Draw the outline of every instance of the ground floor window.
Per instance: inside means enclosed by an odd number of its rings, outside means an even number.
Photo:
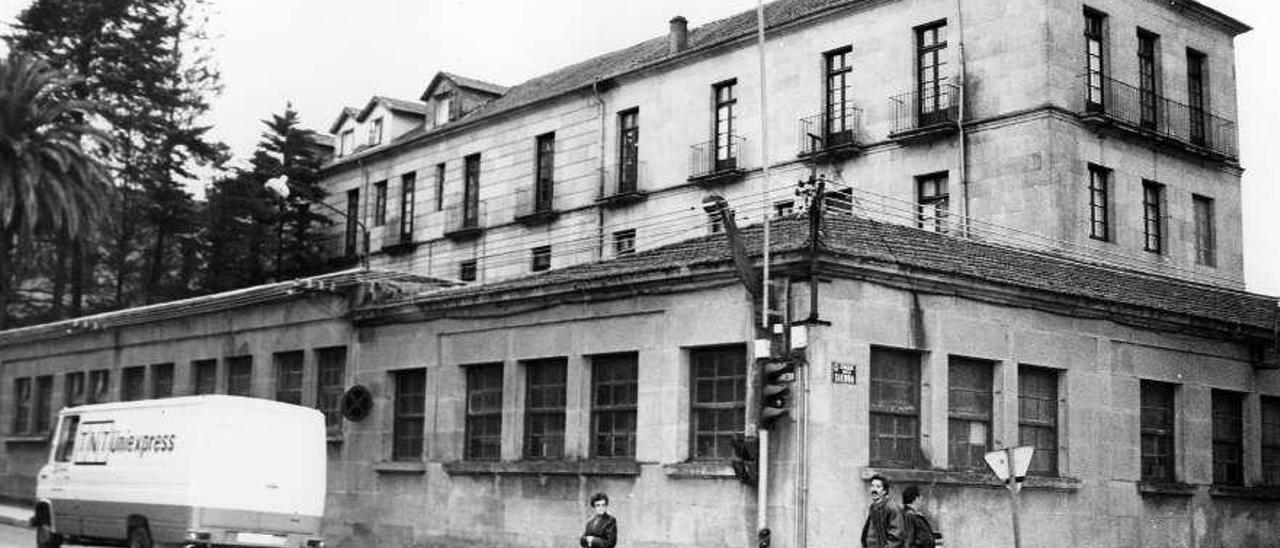
[[[637,380],[638,366],[637,353],[627,353],[592,357],[591,447],[592,457],[609,458],[630,458],[635,456],[636,442],[636,414],[638,385]]]
[[[1059,398],[1058,394],[1059,374],[1055,370],[1024,365],[1019,368],[1019,414],[1018,421],[1020,445],[1033,446],[1035,450],[1027,473],[1035,475],[1056,476],[1058,472],[1058,411]]]
[[[525,362],[526,383],[525,402],[524,458],[533,460],[563,458],[565,442],[566,374],[566,360],[562,358],[547,359]]]
[[[869,403],[870,465],[897,468],[913,468],[919,463],[920,429],[920,356],[917,352],[884,348],[872,348],[870,364],[870,399]]]
[[[724,347],[695,349],[690,351],[692,402],[691,416],[692,456],[693,460],[724,460],[733,457],[733,438],[742,434],[745,421],[745,401],[748,366],[745,348],[741,346]]]
[[[426,388],[426,368],[393,372],[393,380],[395,393],[392,435],[392,460],[417,460],[421,458],[423,448]]]
[[[466,366],[467,385],[466,390],[465,458],[472,460],[498,460],[501,455],[501,448],[503,376],[503,363]]]

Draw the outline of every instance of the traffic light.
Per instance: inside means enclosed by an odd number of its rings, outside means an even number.
[[[758,548],[770,548],[771,544],[771,530],[768,528],[763,528],[758,531]]]
[[[789,402],[791,398],[791,385],[795,379],[795,364],[791,359],[770,358],[762,360],[760,406],[759,422],[761,428],[769,428],[774,421],[788,414]]]
[[[735,475],[742,483],[753,486],[757,485],[758,469],[757,453],[758,437],[745,437],[741,435],[735,435],[732,439],[732,446],[734,454],[730,461]]]

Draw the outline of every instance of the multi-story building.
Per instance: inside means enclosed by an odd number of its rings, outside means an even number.
[[[136,397],[158,383],[185,394],[210,389],[317,405],[332,417],[326,537],[336,546],[542,546],[576,542],[592,492],[608,492],[626,547],[739,546],[755,542],[756,489],[738,482],[730,462],[752,412],[759,304],[741,282],[762,266],[760,227],[746,227],[747,261],[733,261],[722,219],[706,216],[701,203],[712,194],[726,197],[742,226],[770,222],[771,309],[794,325],[799,367],[789,416],[772,427],[766,517],[776,546],[856,545],[874,473],[923,488],[926,509],[951,546],[1010,544],[1009,502],[981,459],[988,450],[1025,444],[1037,449],[1021,496],[1023,541],[1028,546],[1252,546],[1280,535],[1280,358],[1276,354],[1277,301],[1243,292],[1232,39],[1247,26],[1194,1],[783,0],[766,6],[766,91],[758,83],[754,11],[691,29],[677,16],[665,36],[591,59],[509,88],[441,72],[416,103],[376,97],[362,110],[346,109],[333,125],[339,155],[323,172],[332,206],[343,211],[330,248],[341,260],[368,254],[375,269],[259,289],[258,301],[234,293],[139,314],[131,311],[0,334],[0,423],[13,426],[0,454],[0,486],[7,497],[28,497],[51,413],[98,369],[105,396]],[[337,394],[359,384],[373,395],[372,413],[337,420]],[[797,182],[825,180],[827,207],[810,208]]]

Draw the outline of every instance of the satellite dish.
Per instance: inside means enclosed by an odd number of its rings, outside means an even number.
[[[347,389],[342,396],[340,401],[340,405],[342,416],[346,419],[353,422],[359,422],[367,418],[373,407],[373,396],[371,392],[366,386],[356,384]]]

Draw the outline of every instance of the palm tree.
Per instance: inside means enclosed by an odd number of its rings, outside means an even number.
[[[13,249],[40,234],[64,234],[74,239],[84,235],[97,219],[110,189],[106,167],[85,148],[95,142],[105,142],[104,134],[84,122],[92,111],[91,105],[82,101],[69,100],[66,91],[74,82],[39,58],[15,51],[0,61],[0,329],[6,329],[8,297],[12,290],[10,261]]]

